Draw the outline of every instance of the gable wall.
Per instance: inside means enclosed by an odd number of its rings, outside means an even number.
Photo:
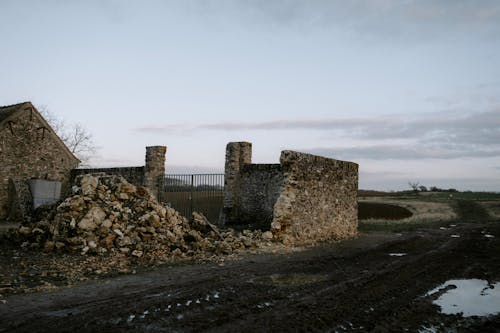
[[[301,246],[332,239],[343,239],[357,236],[358,218],[357,194],[358,188],[358,165],[351,162],[343,161],[292,151],[282,151],[280,159],[284,174],[284,185],[274,207],[274,217],[270,227],[273,235],[287,245]]]
[[[65,191],[68,183],[70,170],[77,167],[78,162],[75,158],[70,158],[64,148],[59,144],[58,139],[53,132],[45,127],[36,114],[29,109],[18,112],[15,118],[11,118],[12,122],[7,121],[0,125],[0,219],[5,218],[8,212],[8,183],[9,177],[16,180],[23,179],[38,178],[43,179],[61,181],[63,182],[63,191]]]

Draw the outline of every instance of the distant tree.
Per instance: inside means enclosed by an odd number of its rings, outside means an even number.
[[[97,147],[90,132],[80,124],[68,124],[63,120],[51,113],[45,105],[37,109],[40,113],[73,154],[79,158],[81,162],[81,166],[87,166],[91,157],[95,155]]]
[[[427,192],[428,190],[426,186],[420,185],[418,188],[420,192]]]
[[[412,190],[416,193],[420,192],[419,191],[420,182],[419,184],[419,182],[408,182],[409,185]]]

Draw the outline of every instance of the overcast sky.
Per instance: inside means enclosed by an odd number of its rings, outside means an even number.
[[[79,122],[93,134],[100,151],[91,163],[96,166],[143,165],[146,145],[167,145],[167,172],[210,172],[223,170],[225,146],[228,141],[249,141],[253,143],[253,161],[260,163],[277,163],[281,149],[291,149],[360,163],[360,188],[390,190],[407,189],[409,181],[429,186],[463,189],[500,191],[500,1],[413,0],[264,0],[92,1],[48,0],[42,1],[0,0],[0,106],[29,100],[71,123]]]

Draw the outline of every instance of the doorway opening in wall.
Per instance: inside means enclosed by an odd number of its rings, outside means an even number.
[[[160,181],[158,197],[160,201],[168,204],[188,219],[192,219],[192,213],[196,211],[201,213],[212,223],[217,224],[223,207],[224,185],[224,174],[167,174]]]

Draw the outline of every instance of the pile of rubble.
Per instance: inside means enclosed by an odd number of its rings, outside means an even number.
[[[193,256],[201,253],[222,254],[230,254],[244,249],[257,247],[270,242],[273,236],[270,232],[246,231],[239,233],[232,230],[220,231],[200,214],[194,213],[191,221],[182,216],[176,211],[159,203],[145,187],[132,185],[120,176],[100,174],[89,174],[78,176],[72,189],[72,195],[56,206],[45,210],[35,222],[21,226],[14,235],[25,247],[38,248],[50,251],[78,252],[84,254],[121,254],[127,256],[141,257],[145,255]]]

